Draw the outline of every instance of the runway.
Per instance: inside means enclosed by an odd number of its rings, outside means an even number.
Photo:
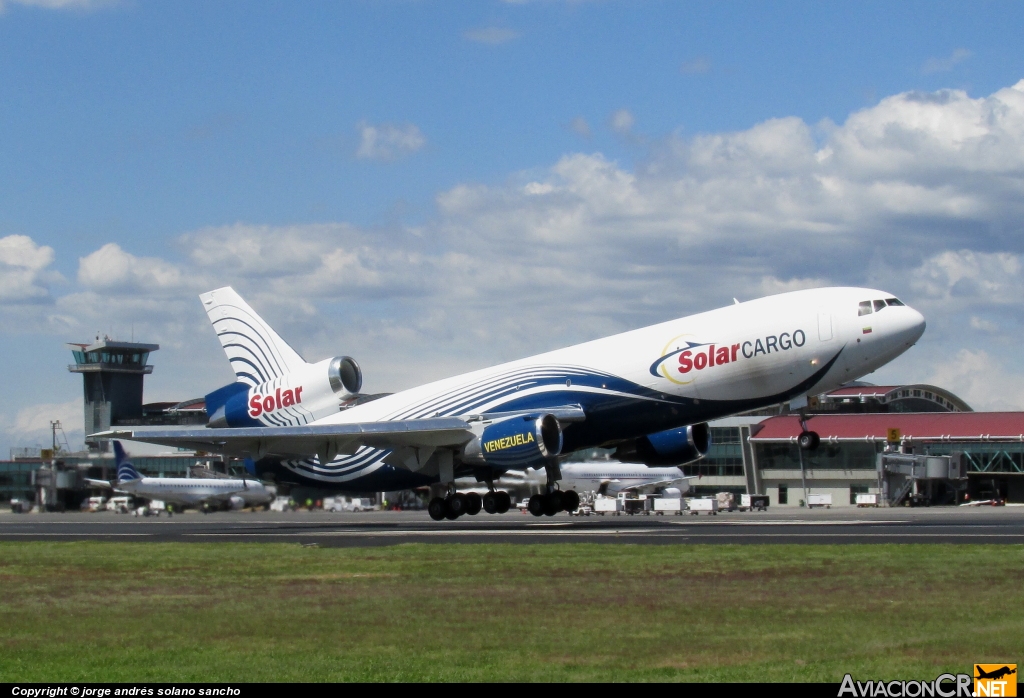
[[[571,542],[651,544],[742,544],[901,543],[1024,544],[1024,507],[904,509],[862,509],[850,508],[825,510],[779,510],[763,513],[726,511],[716,516],[611,516],[571,517],[566,514],[537,518],[514,511],[502,516],[467,516],[455,521],[434,522],[423,512],[365,512],[361,513],[295,512],[223,512],[206,515],[189,511],[170,518],[138,518],[110,513],[0,514],[0,541],[61,541],[94,540],[146,542],[263,542],[314,544],[324,547],[361,547],[412,543],[560,543]]]

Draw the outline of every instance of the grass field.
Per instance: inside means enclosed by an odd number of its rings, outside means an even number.
[[[270,545],[80,543],[0,543],[0,681],[149,681],[542,680],[839,681],[846,671],[859,678],[934,678],[940,671],[967,672],[974,661],[1024,662],[1024,546],[828,546],[406,545],[386,548],[336,549]]]

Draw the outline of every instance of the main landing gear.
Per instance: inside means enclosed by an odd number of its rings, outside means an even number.
[[[511,499],[508,493],[503,491],[491,491],[482,497],[476,493],[452,493],[445,497],[434,497],[428,505],[428,512],[433,520],[438,521],[443,519],[454,520],[463,515],[476,515],[483,509],[490,513],[505,513],[511,508]]]
[[[532,495],[528,503],[528,511],[536,517],[545,516],[553,516],[561,511],[574,512],[579,506],[579,495],[574,491],[565,491],[553,490],[545,494]]]

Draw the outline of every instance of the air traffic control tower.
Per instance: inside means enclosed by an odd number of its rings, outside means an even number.
[[[109,429],[113,425],[123,423],[128,420],[137,420],[143,418],[143,380],[145,375],[152,373],[153,366],[147,364],[150,353],[159,349],[159,345],[114,341],[105,337],[90,345],[80,344],[69,344],[76,363],[67,367],[71,373],[82,373],[84,386],[84,426],[86,435]],[[107,442],[86,441],[91,450],[107,451]]]

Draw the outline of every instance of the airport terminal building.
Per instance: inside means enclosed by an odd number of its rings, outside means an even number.
[[[691,486],[698,495],[721,491],[768,494],[772,506],[799,506],[805,494],[830,494],[833,506],[854,505],[856,495],[880,492],[879,454],[894,451],[924,456],[962,455],[966,477],[957,483],[945,482],[931,493],[930,504],[954,504],[968,500],[999,499],[1010,502],[1024,502],[1024,412],[973,412],[960,398],[938,387],[925,385],[889,386],[849,386],[821,396],[812,404],[807,426],[819,434],[822,444],[813,451],[801,451],[796,442],[802,430],[798,416],[785,414],[732,417],[712,423],[712,446],[703,461],[683,467],[686,474],[698,476]],[[891,429],[900,434],[897,442],[890,441]]]

